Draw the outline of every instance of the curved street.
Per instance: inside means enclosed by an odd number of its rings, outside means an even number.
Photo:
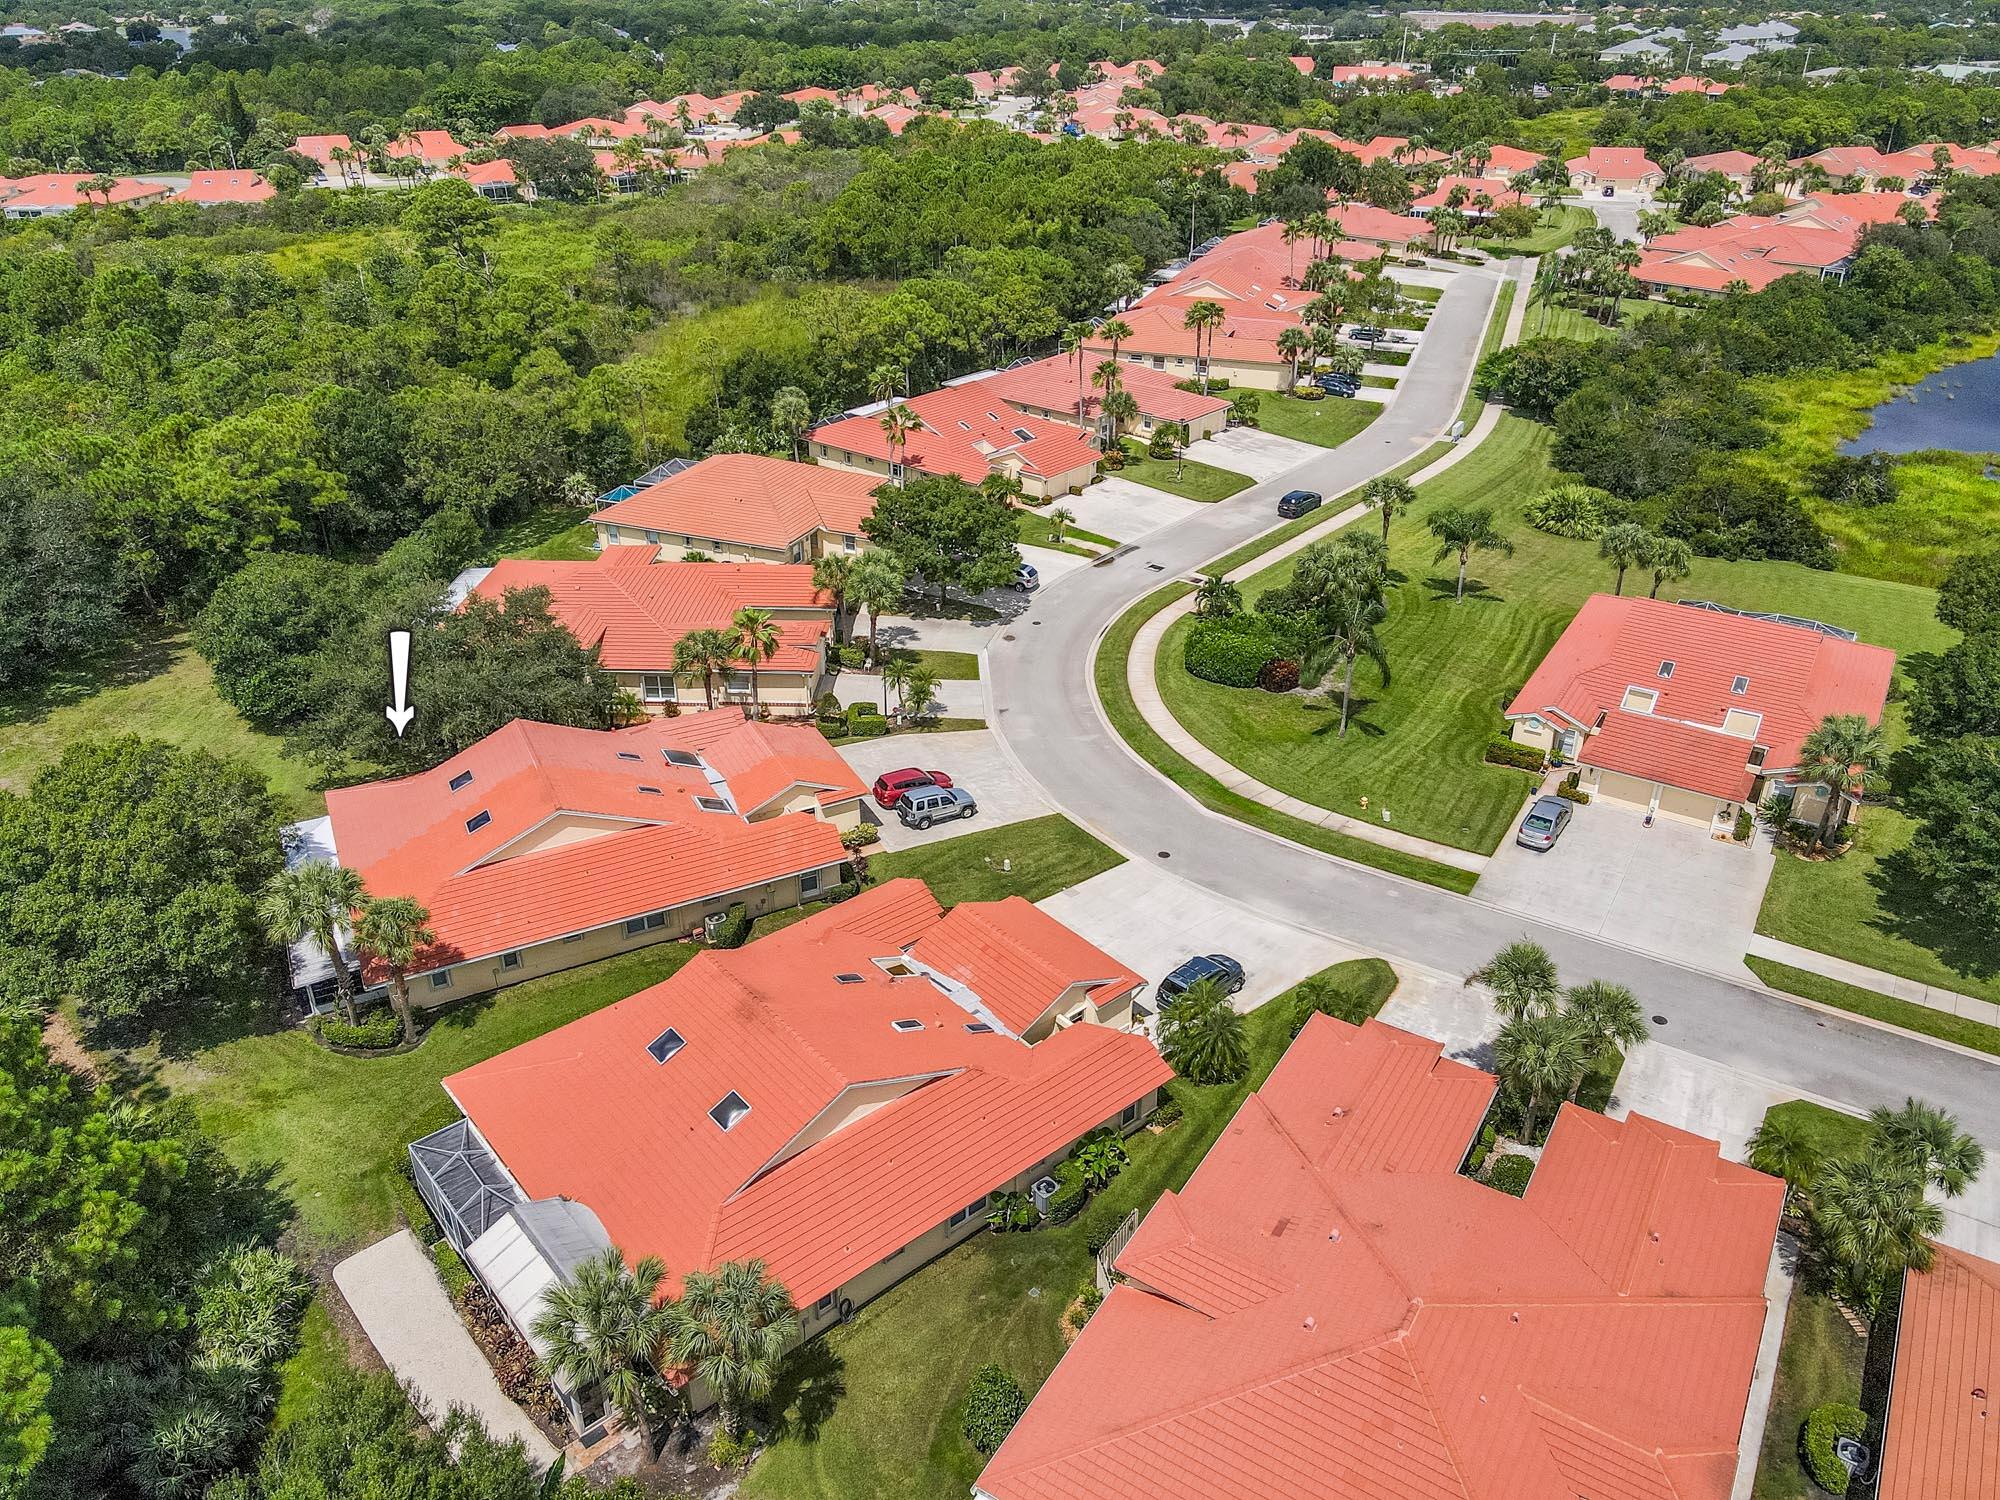
[[[1664,1042],[1798,1092],[1858,1108],[1918,1095],[1949,1109],[1981,1140],[2000,1146],[2000,1096],[1990,1062],[1821,1010],[1582,933],[1288,843],[1203,809],[1145,764],[1109,729],[1096,703],[1090,675],[1094,643],[1136,599],[1275,525],[1275,500],[1285,490],[1304,486],[1332,496],[1410,458],[1440,437],[1456,415],[1501,276],[1491,270],[1469,270],[1452,277],[1392,407],[1375,423],[1342,446],[1142,539],[1112,562],[1076,570],[1046,588],[988,649],[994,728],[1052,804],[1119,850],[1266,915],[1435,970],[1468,973],[1505,943],[1524,934],[1547,946],[1567,974],[1619,981],[1636,991]]]

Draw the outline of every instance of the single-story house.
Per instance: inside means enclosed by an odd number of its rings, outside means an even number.
[[[1346,240],[1362,242],[1400,254],[1407,254],[1413,246],[1428,245],[1431,232],[1427,221],[1412,215],[1395,213],[1364,202],[1346,202],[1332,200],[1327,214],[1337,224],[1340,235]]]
[[[871,407],[816,428],[810,434],[811,454],[820,464],[857,471],[881,480],[899,481],[905,470],[934,475],[954,475],[976,486],[990,474],[1006,474],[1019,482],[1025,494],[1042,498],[1079,491],[1095,477],[1099,453],[1074,426],[1028,415],[973,385],[937,389],[896,403],[913,414],[919,424],[903,444],[893,450],[881,424],[882,407]]]
[[[1738,150],[1727,150],[1686,158],[1682,164],[1683,171],[1689,176],[1709,174],[1721,175],[1740,191],[1747,193],[1753,190],[1752,179],[1763,164],[1761,158],[1749,152]]]
[[[1939,1500],[2000,1494],[2000,1424],[1992,1420],[1992,1393],[2000,1389],[2000,1264],[1939,1244],[1930,1272],[1907,1271],[1903,1280],[1893,1368],[1876,1490],[1877,1500]]]
[[[1628,192],[1655,190],[1665,182],[1665,172],[1639,148],[1609,147],[1591,147],[1586,154],[1566,162],[1573,184],[1586,189],[1609,187]]]
[[[360,169],[361,163],[355,159],[356,149],[349,135],[339,133],[301,135],[294,141],[292,151],[318,164],[317,181],[343,181],[344,175]],[[335,152],[340,152],[345,162],[336,159]]]
[[[830,553],[855,554],[866,546],[861,523],[872,513],[881,480],[871,474],[750,454],[715,454],[598,511],[593,518],[599,548],[642,543],[658,548],[663,561],[694,551],[718,561],[809,564]]]
[[[542,1299],[577,1260],[615,1244],[629,1260],[658,1255],[672,1293],[688,1272],[758,1258],[794,1301],[804,1337],[814,1337],[984,1226],[995,1193],[1050,1193],[1053,1168],[1088,1134],[1138,1129],[1173,1074],[1131,1018],[1141,979],[1023,899],[961,903],[947,915],[919,880],[893,880],[739,949],[702,951],[666,981],[443,1080],[464,1118],[411,1146],[414,1181],[448,1238],[530,1344]],[[614,1420],[597,1391],[558,1390],[576,1430],[591,1442]],[[558,1246],[536,1246],[543,1216],[561,1214]],[[698,1380],[690,1392],[698,1408],[709,1398]]]
[[[1509,181],[1537,167],[1544,158],[1541,154],[1501,143],[1490,145],[1479,165],[1479,176]]]
[[[1414,199],[1411,208],[1411,215],[1426,218],[1440,208],[1455,206],[1472,221],[1490,218],[1499,208],[1515,205],[1527,205],[1532,201],[1525,189],[1490,178],[1446,175],[1433,188]],[[1460,200],[1456,205],[1451,204],[1454,195]]]
[[[427,908],[436,938],[411,969],[412,998],[421,1006],[474,996],[655,942],[685,938],[737,902],[758,915],[813,899],[840,880],[842,830],[858,825],[866,789],[834,748],[812,727],[759,723],[731,707],[604,732],[516,720],[428,772],[329,791],[326,815],[288,830],[287,860],[339,863],[359,873],[370,895],[414,898]],[[333,968],[329,956],[309,939],[291,946],[293,995],[310,1011],[331,1004]],[[363,970],[364,987],[379,992],[387,975],[373,964]],[[360,968],[349,937],[342,935],[343,963]]]
[[[1102,390],[1091,382],[1101,352],[1087,345],[1080,355],[1054,355],[967,383],[994,393],[1015,410],[1073,426],[1081,425],[1103,442]],[[1230,404],[1227,397],[1182,390],[1174,376],[1128,360],[1120,364],[1122,388],[1134,397],[1139,409],[1139,419],[1129,430],[1144,439],[1162,423],[1173,422],[1185,426],[1191,441],[1211,436],[1226,427]]]
[[[485,199],[495,202],[532,201],[535,196],[533,185],[521,182],[513,162],[504,158],[479,163],[463,162],[452,168],[452,173],[463,178]]]
[[[170,185],[128,177],[116,177],[107,191],[83,187],[94,180],[94,173],[39,173],[16,179],[0,178],[0,217],[10,220],[27,220],[67,213],[81,207],[102,207],[115,204],[137,209],[166,201],[175,191]]]
[[[442,168],[455,159],[466,155],[470,149],[459,142],[446,130],[438,129],[412,130],[388,142],[384,149],[389,158],[414,158],[433,168]]]
[[[1581,786],[1597,797],[1644,806],[1649,812],[1727,827],[1742,808],[1758,805],[1771,793],[1794,788],[1805,739],[1828,716],[1856,714],[1879,723],[1893,672],[1895,653],[1814,621],[1739,613],[1716,606],[1597,594],[1590,597],[1505,711],[1515,741],[1538,747],[1579,767]],[[1817,822],[1827,794],[1817,786],[1796,787],[1795,817]]]
[[[674,651],[682,637],[701,629],[727,630],[737,611],[752,607],[770,611],[780,632],[777,654],[758,664],[754,698],[763,708],[782,717],[808,714],[822,690],[833,623],[831,602],[814,586],[810,565],[660,562],[658,545],[608,546],[595,561],[551,562],[505,559],[476,579],[471,591],[497,601],[516,588],[539,587],[549,590],[551,614],[586,646],[598,648],[601,663],[652,712],[705,707],[708,695],[700,679],[675,676]],[[754,697],[748,660],[738,659],[717,688],[718,701],[749,708]]]
[[[276,190],[261,174],[250,171],[198,171],[190,174],[189,185],[174,195],[172,201],[193,203],[203,206],[257,203],[267,201],[276,196]]]
[[[1785,1190],[1783,1182],[1721,1158],[1716,1143],[1635,1114],[1616,1121],[1565,1103],[1521,1197],[1460,1174],[1497,1090],[1493,1076],[1440,1055],[1440,1043],[1370,1020],[1358,1026],[1316,1014],[1179,1191],[1164,1192],[1125,1243],[1110,1248],[1111,1289],[973,1486],[976,1500],[1153,1500],[1522,1497],[1727,1497],[1768,1312],[1764,1290]]]

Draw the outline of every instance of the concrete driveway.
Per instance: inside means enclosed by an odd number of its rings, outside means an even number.
[[[939,823],[924,831],[905,827],[892,811],[876,807],[871,798],[864,802],[864,816],[879,823],[881,842],[891,851],[941,841],[976,831],[1046,815],[1054,810],[1002,749],[991,731],[957,731],[941,733],[892,735],[842,746],[840,752],[863,781],[870,784],[885,771],[912,766],[943,771],[974,796],[979,808],[974,817]],[[950,684],[976,688],[978,684]]]
[[[1324,457],[1330,450],[1249,427],[1227,428],[1213,436],[1190,445],[1186,452],[1188,458],[1262,481],[1273,479],[1307,462]]]
[[[1079,526],[1124,544],[1159,528],[1181,520],[1204,508],[1203,503],[1175,496],[1117,475],[1109,475],[1086,487],[1080,496],[1065,498],[1062,503],[1075,514]]]
[[[1185,959],[1199,953],[1221,952],[1240,960],[1246,971],[1246,987],[1235,998],[1236,1008],[1247,1012],[1329,965],[1364,955],[1362,951],[1331,938],[1277,921],[1176,877],[1145,858],[1135,858],[1037,904],[1144,977],[1150,991]]]
[[[1511,828],[1476,885],[1475,896],[1497,906],[1736,978],[1774,862],[1767,842],[1760,837],[1747,846],[1713,840],[1705,827],[1662,815],[1647,829],[1642,808],[1601,800],[1579,808],[1554,850],[1539,853],[1515,845]]]

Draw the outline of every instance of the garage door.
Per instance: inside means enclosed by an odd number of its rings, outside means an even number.
[[[1597,795],[1608,799],[1637,804],[1642,807],[1651,805],[1654,783],[1614,771],[1600,770],[1598,774]]]
[[[1664,787],[1658,809],[1662,813],[1707,824],[1712,822],[1718,807],[1718,799],[1710,796],[1672,787]]]

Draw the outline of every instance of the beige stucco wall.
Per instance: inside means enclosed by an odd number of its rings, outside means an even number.
[[[1609,770],[1583,765],[1579,783],[1595,796],[1644,808],[1653,805],[1654,793],[1658,787],[1657,813],[1709,825],[1725,806],[1734,806],[1728,800]]]
[[[634,827],[638,820],[625,820],[564,813],[553,817],[496,851],[481,863],[492,864],[549,849],[558,848]]]
[[[818,696],[824,671],[807,674],[764,669],[759,671],[757,701],[780,715],[792,716],[810,710]],[[706,709],[707,696],[698,677],[675,679],[671,684],[675,695],[672,699],[644,700],[642,672],[614,673],[621,687],[642,698],[649,713],[661,713],[668,701],[687,709]],[[749,707],[751,700],[747,673],[732,673],[727,685],[717,683],[716,705]]]
[[[1216,354],[1207,358],[1211,377],[1227,379],[1234,385],[1274,391],[1281,388],[1289,371],[1288,361],[1274,360],[1268,363],[1229,358],[1228,339],[1218,338]],[[1196,363],[1192,355],[1160,354],[1127,344],[1122,352],[1127,361],[1168,373],[1179,379],[1193,379],[1198,375]]]
[[[1554,746],[1554,731],[1546,721],[1542,721],[1539,729],[1531,727],[1527,719],[1512,720],[1511,737],[1514,742],[1551,752]]]
[[[905,1095],[930,1079],[926,1078],[903,1078],[856,1085],[845,1089],[761,1170],[766,1173],[819,1142]]]
[[[822,556],[834,553],[856,555],[867,547],[866,538],[861,533],[842,533],[818,527],[780,548],[720,538],[621,525],[608,525],[601,522],[596,525],[597,546],[644,544],[657,545],[659,561],[680,561],[687,552],[699,552],[718,562],[787,564],[813,562]]]
[[[1662,785],[1658,813],[1707,824],[1712,823],[1723,805],[1722,800],[1713,796],[1675,787]]]

